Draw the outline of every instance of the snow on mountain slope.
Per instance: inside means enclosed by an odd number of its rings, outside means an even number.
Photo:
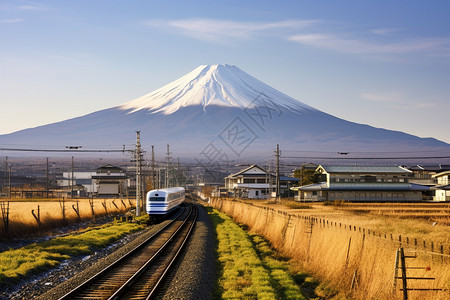
[[[147,110],[152,113],[156,113],[171,114],[183,107],[201,105],[205,111],[207,106],[212,105],[242,108],[252,108],[258,105],[257,97],[265,97],[274,101],[281,107],[297,111],[301,111],[306,109],[311,110],[315,109],[284,94],[260,81],[246,73],[237,67],[228,65],[203,65],[198,67],[186,75],[150,93],[119,106],[122,110],[127,110],[131,113],[141,110]]]

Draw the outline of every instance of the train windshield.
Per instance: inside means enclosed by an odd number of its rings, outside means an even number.
[[[165,197],[150,197],[150,201],[165,201]]]

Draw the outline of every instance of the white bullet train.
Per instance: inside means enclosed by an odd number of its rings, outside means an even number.
[[[164,189],[152,190],[147,193],[146,200],[146,210],[149,215],[165,215],[167,214],[181,204],[185,199],[185,189],[182,187],[173,187]]]

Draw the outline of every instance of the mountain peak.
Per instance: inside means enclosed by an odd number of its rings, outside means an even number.
[[[181,108],[189,106],[201,106],[205,111],[209,105],[244,108],[250,108],[258,106],[257,99],[262,96],[272,101],[282,107],[296,111],[300,111],[305,109],[314,110],[314,109],[284,94],[262,82],[238,68],[238,67],[225,64],[216,64],[214,65],[202,65],[180,78],[150,93],[119,106],[120,109],[127,110],[131,113],[141,110],[147,110],[152,113],[156,113],[171,114]]]

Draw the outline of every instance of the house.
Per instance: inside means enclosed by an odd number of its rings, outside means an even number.
[[[102,197],[114,197],[124,195],[126,194],[126,186],[127,178],[126,171],[123,169],[110,164],[99,167],[97,170],[96,174],[91,177],[96,187],[97,196]]]
[[[450,171],[450,165],[437,164],[439,165],[417,165],[409,167],[408,168],[412,173],[409,178],[409,182],[418,184],[427,185],[431,186],[436,185],[436,178],[432,176],[442,172]]]
[[[273,191],[275,191],[276,180],[276,176],[268,172],[264,169],[255,164],[249,167],[229,176],[225,177],[225,188],[228,192],[228,194],[242,198],[257,199],[266,199],[271,197]],[[292,177],[280,176],[280,194],[284,194],[288,192],[291,187],[297,185],[300,179]]]
[[[431,188],[435,191],[435,195],[433,199],[435,201],[450,201],[450,184],[449,186],[450,171],[446,171],[433,175],[433,176],[437,181],[437,185]]]
[[[320,165],[315,172],[317,183],[291,188],[299,193],[295,200],[302,201],[333,201],[337,200],[356,201],[375,201],[379,202],[390,201],[422,201],[422,192],[430,189],[429,187],[407,182],[409,177],[412,172],[402,167],[368,166],[336,166]]]
[[[251,165],[251,166],[234,174],[225,177],[225,188],[229,191],[229,195],[238,196],[241,198],[260,199],[265,199],[270,198],[271,190],[272,192],[271,186],[273,183],[272,179],[268,172],[262,168],[256,165]]]
[[[56,178],[57,184],[58,186],[63,187],[79,186],[83,186],[85,191],[90,194],[96,192],[95,187],[92,181],[92,176],[96,174],[95,172],[90,172],[88,171],[84,172],[80,172],[76,171],[78,172],[63,172],[62,177],[58,177]],[[72,173],[73,175],[73,181],[72,178]]]

